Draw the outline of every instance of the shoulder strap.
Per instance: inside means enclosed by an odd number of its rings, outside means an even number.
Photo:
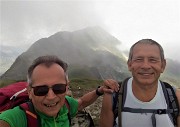
[[[41,125],[40,118],[37,116],[33,106],[31,102],[27,102],[22,104],[21,103],[20,108],[25,111],[27,119],[27,126],[30,127],[41,127]]]
[[[26,114],[28,127],[41,127],[41,124],[40,119],[36,114],[36,113],[32,104],[32,102],[27,102],[22,104],[21,103],[20,108],[25,111]],[[71,124],[70,110],[70,106],[68,101],[67,100],[66,98],[65,100],[65,104],[68,109],[68,115],[69,123]]]
[[[118,96],[119,94],[118,99],[118,121],[119,127],[122,127],[122,114],[121,116],[122,109],[124,106],[126,96],[127,90],[127,82],[129,79],[130,78],[126,78],[121,84],[121,88],[120,88],[119,92]]]
[[[124,87],[123,93],[119,94],[119,98],[119,102],[122,102],[122,104],[118,106],[119,110],[118,108],[119,113],[118,117],[121,117],[121,115],[120,111],[128,112],[135,113],[152,113],[152,118],[151,116],[153,127],[157,125],[156,124],[155,114],[168,114],[170,118],[174,124],[175,125],[177,125],[177,119],[179,112],[179,108],[178,101],[176,96],[175,91],[172,86],[167,83],[161,82],[162,87],[163,91],[167,104],[167,109],[140,109],[134,108],[124,107],[124,103],[126,96],[127,86],[126,84],[128,83],[122,83],[123,85],[123,89]],[[119,127],[123,126],[121,124],[120,126],[121,122],[121,119],[117,119],[120,120],[117,122],[119,122]],[[120,98],[120,96],[121,96],[123,97]]]
[[[179,105],[177,97],[175,92],[175,88],[166,82],[162,82],[161,80],[161,83],[163,91],[166,101],[168,107],[166,108],[171,109],[174,111],[170,113],[169,116],[172,121],[174,124],[175,125],[177,125],[177,119],[179,112]]]
[[[128,79],[131,77],[127,78],[122,82],[118,82],[119,84],[120,89],[119,90],[118,92],[113,93],[113,99],[112,97],[113,103],[112,101],[113,106],[112,109],[113,107],[114,119],[114,127],[116,124],[115,119],[118,117],[119,126],[122,127],[120,126],[121,124],[121,115],[122,107],[124,107],[125,97],[126,99],[127,84],[126,86]]]
[[[68,109],[68,117],[70,125],[71,125],[71,121],[70,110],[70,106],[68,101],[65,97],[65,104]]]
[[[114,92],[112,95],[112,108],[114,116],[114,120],[113,125],[115,126],[116,125],[116,121],[115,120],[118,116],[118,100],[119,94],[118,96],[119,92],[118,90],[118,92]],[[119,86],[120,89],[121,87],[122,82],[118,82]]]

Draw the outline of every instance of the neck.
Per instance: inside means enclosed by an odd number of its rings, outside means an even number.
[[[158,83],[150,85],[141,85],[134,83],[132,83],[132,90],[135,97],[139,100],[144,102],[148,102],[152,100],[155,96],[157,91],[158,85]]]

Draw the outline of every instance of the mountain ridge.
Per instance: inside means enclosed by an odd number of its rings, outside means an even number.
[[[121,44],[121,42],[113,36],[99,27],[90,27],[72,32],[66,31],[61,31],[54,34],[46,38],[42,38],[38,40],[29,47],[26,51],[19,55],[11,66],[4,74],[0,76],[0,80],[26,80],[27,70],[28,66],[32,63],[33,60],[39,56],[46,55],[56,55],[63,60],[69,64],[69,69],[68,73],[70,78],[90,78],[101,79],[112,78],[120,81],[121,80],[131,75],[130,74],[127,69],[126,60],[122,52],[118,50],[116,46]],[[176,84],[178,84],[179,80],[180,70],[175,68],[180,68],[180,65],[177,63],[168,59],[165,74],[163,74],[162,79],[167,79],[171,81]]]
[[[121,72],[116,71],[113,69],[114,67],[119,68],[121,68],[121,70],[126,70],[127,72],[127,66],[125,69],[125,62],[123,56],[121,55],[122,57],[114,55],[118,51],[115,46],[116,45],[120,43],[122,43],[114,37],[112,36],[102,29],[98,27],[90,27],[92,28],[87,28],[80,30],[72,32],[59,32],[47,38],[44,38],[40,39],[30,46],[30,48],[25,52],[18,56],[14,63],[12,65],[0,78],[1,80],[4,79],[23,80],[26,78],[27,70],[28,67],[33,60],[39,56],[46,55],[56,55],[69,64],[69,67],[76,67],[74,66],[79,67],[77,66],[82,67],[84,66],[83,70],[87,70],[84,68],[96,68],[96,72],[97,72],[102,75],[100,76],[94,77],[92,75],[97,75],[97,73],[95,74],[95,71],[90,73],[92,73],[93,74],[88,77],[98,78],[97,77],[105,78],[114,76],[114,74],[109,75],[102,72],[99,72],[99,70],[106,72],[106,67],[112,68],[114,72],[119,73]],[[109,47],[109,43],[113,44]],[[120,67],[120,65],[123,65],[123,68]],[[112,61],[116,61],[117,62],[112,62]],[[70,74],[71,76],[71,72],[69,72]],[[91,69],[86,69],[89,70]]]

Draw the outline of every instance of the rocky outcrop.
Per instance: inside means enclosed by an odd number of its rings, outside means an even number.
[[[85,112],[89,113],[94,123],[95,127],[99,127],[100,114],[102,105],[102,101],[103,97],[101,95],[94,103],[89,106],[85,108]],[[84,118],[84,115],[81,115],[81,117],[77,116],[72,120],[74,123],[73,127],[85,127],[82,125],[88,124],[89,121]],[[72,90],[73,97],[78,98],[82,96],[86,93],[91,91],[94,89],[89,90],[85,90],[81,89],[82,90],[75,90],[77,91]],[[84,122],[79,122],[79,121],[83,121]]]

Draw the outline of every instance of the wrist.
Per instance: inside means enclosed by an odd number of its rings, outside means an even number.
[[[99,85],[96,90],[96,95],[100,96],[104,94],[104,91],[103,93],[101,89],[100,91],[101,87]]]

